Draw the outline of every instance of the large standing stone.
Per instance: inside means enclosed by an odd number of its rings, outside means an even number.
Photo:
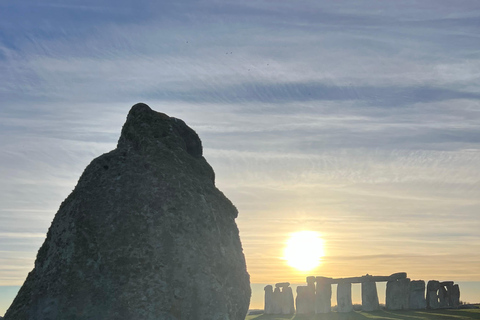
[[[386,289],[386,309],[391,310],[403,310],[408,309],[409,301],[409,288],[410,278],[401,279],[394,281],[388,281]]]
[[[440,308],[444,308],[448,307],[448,297],[446,288],[442,285],[440,285],[440,287],[438,291],[438,295],[439,305]]]
[[[430,309],[438,309],[439,307],[438,291],[440,287],[440,282],[435,280],[430,280],[427,284],[427,289],[426,298],[427,308]]]
[[[202,155],[202,144],[196,133],[181,120],[153,111],[146,104],[137,104],[130,110],[116,149],[93,160],[86,168],[73,191],[61,205],[47,234],[46,240],[38,252],[34,267],[5,315],[5,320],[53,320],[68,319],[87,320],[140,319],[144,320],[203,319],[244,319],[248,309],[250,296],[249,278],[236,224],[237,210],[229,200],[215,187],[213,170]]]
[[[349,312],[353,311],[352,299],[351,292],[351,283],[339,283],[337,286],[337,311],[340,312]]]
[[[282,294],[279,287],[276,287],[273,293],[273,307],[272,314],[281,314],[282,312],[282,302],[283,304]]]
[[[295,300],[296,302],[296,313],[299,314],[307,314],[309,313],[308,300],[308,287],[306,286],[297,286],[297,295]]]
[[[282,310],[282,314],[295,314],[294,301],[292,289],[291,287],[284,287],[282,290],[283,299]]]
[[[409,305],[409,309],[413,309],[416,310],[421,309],[425,309],[426,307],[425,290],[425,282],[422,280],[418,280],[416,281],[412,281],[410,282]]]
[[[316,277],[316,295],[315,312],[318,314],[327,313],[331,312],[331,297],[332,293],[331,284],[331,278],[321,277]]]
[[[361,286],[362,304],[362,310],[365,311],[369,312],[379,310],[379,301],[377,291],[376,283],[372,281],[365,281],[367,282],[362,282]]]
[[[315,293],[315,283],[316,279],[314,276],[310,276],[306,278],[307,284],[307,313],[310,314],[314,314],[315,312],[315,300],[316,302]]]
[[[264,309],[264,313],[267,314],[273,314],[273,309],[274,305],[273,298],[273,287],[270,285],[268,285],[264,287],[265,294]]]
[[[460,285],[456,284],[454,286],[453,284],[451,296],[452,302],[452,307],[457,308],[459,307],[460,303],[460,291],[459,286]]]

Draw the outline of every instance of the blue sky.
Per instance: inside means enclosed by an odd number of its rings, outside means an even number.
[[[14,1],[0,2],[0,204],[0,286],[19,286],[32,268],[35,255],[62,200],[71,192],[84,168],[94,158],[113,149],[130,106],[142,100],[156,110],[184,120],[201,136],[207,160],[216,171],[217,185],[235,204],[241,213],[237,219],[252,281],[258,283],[281,281],[302,282],[305,275],[292,272],[279,257],[288,234],[300,230],[314,230],[323,234],[327,255],[315,275],[350,276],[407,271],[413,278],[426,279],[480,281],[480,67],[480,3],[476,1],[242,1],[106,1]]]

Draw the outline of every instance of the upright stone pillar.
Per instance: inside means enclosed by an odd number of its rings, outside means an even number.
[[[340,312],[349,312],[353,311],[352,299],[351,294],[351,283],[347,282],[349,283],[339,283],[337,286],[337,311]]]
[[[460,304],[460,293],[459,286],[460,285],[456,284],[454,286],[453,284],[451,296],[452,298],[452,307],[454,308],[458,308]]]
[[[391,310],[404,310],[408,309],[409,301],[409,285],[410,281],[409,277],[404,279],[400,279],[387,282],[386,293],[386,309]]]
[[[264,314],[273,314],[273,287],[270,285],[268,285],[264,287],[265,293],[265,299],[264,310]]]
[[[379,301],[377,291],[376,282],[372,281],[361,282],[362,305],[362,310],[365,311],[369,312],[379,310]]]
[[[422,280],[418,280],[416,281],[412,281],[410,282],[409,295],[409,309],[417,310],[424,309],[426,308],[425,289],[425,282]]]
[[[282,295],[279,287],[277,287],[274,289],[273,296],[273,314],[281,314],[282,312],[282,306],[281,308],[282,300]]]
[[[441,285],[443,284],[446,290],[446,301],[447,307],[453,307],[452,293],[453,291],[454,282],[452,281],[444,281],[446,282],[442,282]]]
[[[296,307],[296,313],[299,314],[308,314],[308,287],[306,286],[297,286]]]
[[[315,300],[316,302],[315,293],[315,280],[316,280],[314,276],[310,276],[306,278],[307,284],[307,313],[310,314],[314,314],[315,312]]]
[[[315,313],[320,314],[327,313],[331,312],[331,297],[332,293],[331,286],[331,278],[321,277],[316,277],[316,292],[315,296],[316,300],[315,305]]]
[[[447,291],[444,285],[440,284],[440,286],[438,292],[439,307],[441,308],[445,308],[448,307],[448,300]]]
[[[292,314],[296,311],[294,311],[293,300],[293,296],[292,289],[289,287],[290,283],[286,282],[282,283],[278,283],[277,282],[276,287],[281,289],[280,298],[281,315],[282,314]]]
[[[440,287],[440,282],[435,280],[432,280],[427,283],[427,289],[426,298],[427,308],[430,309],[439,309],[438,291]]]

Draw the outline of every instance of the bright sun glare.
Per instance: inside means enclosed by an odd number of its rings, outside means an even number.
[[[321,263],[321,259],[324,255],[324,242],[320,237],[319,233],[312,231],[302,231],[291,234],[284,250],[284,259],[287,261],[288,265],[301,271],[309,271],[315,268]]]

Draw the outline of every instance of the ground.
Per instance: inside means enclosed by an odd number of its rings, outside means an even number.
[[[388,320],[461,320],[480,319],[480,309],[452,309],[448,310],[430,310],[408,311],[391,311],[363,312],[339,313],[333,312],[329,314],[320,315],[253,315],[247,316],[246,320],[370,320],[368,319],[381,320],[385,319]]]

